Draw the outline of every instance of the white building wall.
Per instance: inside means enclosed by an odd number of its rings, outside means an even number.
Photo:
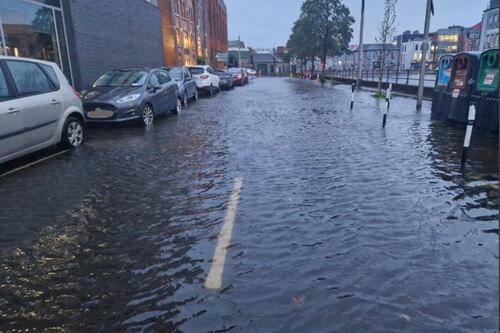
[[[422,58],[422,48],[423,40],[418,40],[416,41],[409,41],[401,44],[401,50],[400,69],[412,69],[412,64],[419,63]],[[430,47],[428,47],[427,52],[426,59],[430,59]]]

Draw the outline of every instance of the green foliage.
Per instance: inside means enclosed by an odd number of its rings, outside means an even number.
[[[301,14],[299,18],[295,23],[289,40],[288,45],[296,56],[303,58],[308,55],[313,56],[319,56],[325,64],[327,55],[337,55],[348,50],[348,44],[352,38],[352,27],[354,20],[350,13],[349,9],[342,3],[342,0],[305,0],[301,9]]]
[[[198,56],[197,59],[197,64],[200,65],[208,65],[208,61],[206,57],[200,56]]]

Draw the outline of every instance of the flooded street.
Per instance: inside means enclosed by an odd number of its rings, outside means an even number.
[[[403,332],[497,332],[499,316],[498,299],[498,138],[474,133],[466,171],[459,166],[465,127],[431,119],[429,101],[420,113],[415,111],[415,99],[394,97],[385,130],[381,127],[385,101],[372,98],[369,91],[360,93],[353,110],[349,110],[350,86],[321,87],[316,82],[278,78],[256,78],[247,86],[193,103],[180,114],[162,117],[148,130],[135,126],[90,128],[86,144],[77,150],[56,157],[0,179],[0,332]],[[221,252],[226,255],[219,289],[204,288],[223,228],[235,210],[229,246],[223,246]],[[0,169],[0,175],[18,166],[16,160]]]

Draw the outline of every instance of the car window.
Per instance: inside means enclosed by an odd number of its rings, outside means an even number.
[[[182,78],[183,70],[178,68],[174,68],[170,70],[169,73],[175,80],[182,80]]]
[[[100,77],[93,83],[93,87],[134,87],[143,86],[147,80],[148,72],[144,71],[136,70],[114,70],[108,72],[104,74]]]
[[[189,71],[185,69],[184,70],[184,74],[186,79],[190,79],[191,77],[191,75]]]
[[[42,94],[50,92],[54,90],[50,83],[48,78],[37,64],[25,61],[5,61],[11,73],[19,95],[22,96]]]
[[[0,67],[0,101],[3,101],[9,99],[11,96],[8,88],[6,79],[2,69]]]
[[[162,85],[167,83],[171,81],[172,80],[169,74],[163,71],[161,71],[157,73],[159,83]]]
[[[156,87],[160,85],[160,81],[158,76],[158,72],[156,72],[151,75],[149,82],[150,87]]]
[[[191,74],[196,75],[202,74],[206,71],[203,68],[199,67],[190,67],[189,70],[191,73]]]
[[[43,64],[40,64],[40,65],[49,78],[53,86],[58,90],[60,89],[60,83],[58,79],[57,75],[55,71],[51,66]]]

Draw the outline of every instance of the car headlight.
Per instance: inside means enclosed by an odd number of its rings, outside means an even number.
[[[132,94],[127,96],[126,96],[119,99],[115,102],[122,104],[120,103],[126,103],[131,102],[137,100],[140,96],[142,94]]]

